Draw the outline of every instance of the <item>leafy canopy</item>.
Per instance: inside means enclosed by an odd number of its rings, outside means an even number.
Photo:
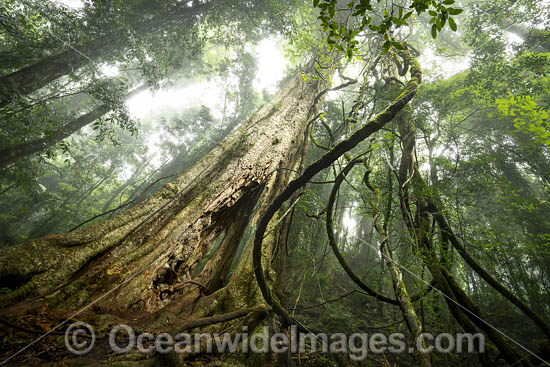
[[[420,0],[406,1],[401,4],[392,2],[391,7],[382,7],[378,5],[382,1],[358,0],[351,1],[344,7],[339,7],[338,0],[313,0],[313,5],[320,10],[318,18],[324,31],[328,33],[327,40],[330,48],[335,48],[346,55],[349,60],[357,54],[359,42],[356,38],[363,31],[370,30],[383,36],[385,40],[382,51],[386,52],[392,47],[403,49],[402,43],[396,40],[393,34],[395,30],[404,26],[409,26],[409,18],[414,15],[419,15],[428,12],[430,19],[432,37],[436,38],[447,22],[453,31],[457,31],[457,25],[451,15],[457,15],[462,13],[463,9],[452,7],[456,0],[435,1],[431,0]]]

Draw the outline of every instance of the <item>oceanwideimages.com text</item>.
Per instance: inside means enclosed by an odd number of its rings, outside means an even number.
[[[485,340],[483,334],[459,333],[455,334],[443,333],[435,335],[428,333],[420,334],[413,342],[401,333],[355,333],[348,335],[341,333],[300,333],[296,325],[291,326],[287,332],[272,333],[267,325],[259,331],[250,332],[246,326],[237,333],[180,333],[173,335],[166,333],[136,333],[129,325],[116,325],[111,329],[108,339],[109,346],[113,352],[121,354],[136,350],[142,353],[249,353],[348,353],[353,360],[364,360],[369,353],[396,353],[485,353]],[[79,355],[86,354],[93,349],[96,339],[94,330],[89,324],[78,322],[69,326],[65,334],[65,344],[72,353]]]

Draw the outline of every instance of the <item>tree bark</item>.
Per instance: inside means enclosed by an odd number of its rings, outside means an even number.
[[[389,238],[382,223],[379,209],[381,198],[380,191],[370,184],[368,176],[371,171],[367,171],[364,178],[364,184],[374,193],[374,199],[371,203],[372,214],[376,230],[380,238],[380,252],[386,265],[389,270],[397,303],[408,328],[415,340],[423,346],[424,350],[426,350],[427,345],[422,334],[422,325],[416,313],[402,277],[402,273],[394,262],[389,247]],[[336,179],[332,190],[327,209],[327,228],[330,227],[329,236],[330,243],[333,244],[334,240],[331,236],[332,229],[329,220],[331,220],[332,204],[334,201],[334,197],[345,176],[355,164],[362,162],[359,160],[352,160],[342,171]],[[431,363],[429,355],[420,350],[416,353],[420,367],[430,367]],[[335,253],[338,258],[338,253]]]
[[[525,366],[532,366],[529,362],[520,356],[502,336],[499,332],[486,322],[481,310],[476,306],[454,278],[446,267],[446,262],[437,258],[433,244],[428,237],[430,221],[428,217],[430,206],[426,191],[427,186],[420,175],[414,156],[415,141],[416,137],[415,125],[410,116],[402,116],[399,120],[399,131],[401,136],[403,149],[399,170],[400,200],[403,219],[416,245],[422,253],[424,265],[428,268],[435,282],[436,286],[445,297],[446,302],[452,314],[468,333],[477,327],[485,332],[507,362],[512,365]],[[416,207],[416,214],[410,209],[408,191],[411,186]],[[482,364],[486,362],[487,357],[479,354]],[[440,228],[442,232],[446,233],[447,228]]]
[[[275,197],[285,186],[300,167],[305,147],[307,124],[319,101],[320,81],[304,82],[299,73],[250,119],[176,180],[134,208],[98,224],[66,234],[46,237],[30,241],[14,247],[0,249],[0,287],[10,287],[12,291],[2,296],[0,304],[6,316],[21,313],[20,303],[26,299],[28,305],[44,305],[64,313],[77,310],[95,300],[94,309],[78,317],[110,314],[120,318],[129,311],[132,316],[123,322],[151,332],[168,331],[177,333],[189,327],[189,323],[204,319],[205,324],[241,317],[241,322],[253,327],[265,317],[267,308],[255,282],[252,258],[252,246],[246,247],[231,275],[230,267],[247,226],[255,224]],[[263,241],[264,266],[268,269],[278,234],[273,230]],[[201,268],[198,264],[211,249],[213,254]],[[271,285],[276,278],[270,269],[265,275]],[[212,248],[223,233],[223,238],[217,249]],[[210,315],[220,316],[209,320]]]
[[[215,139],[209,139],[205,146],[200,149],[194,149],[190,151],[186,151],[181,153],[172,159],[165,165],[159,169],[158,173],[151,177],[150,181],[160,181],[157,183],[150,185],[147,189],[140,192],[141,186],[128,197],[133,198],[134,202],[129,206],[132,207],[144,201],[150,193],[156,192],[161,186],[162,178],[169,178],[180,174],[193,165],[205,154],[212,150],[219,142],[227,137],[236,126],[236,121],[235,124],[229,124],[218,133]],[[139,193],[136,197],[136,193]]]

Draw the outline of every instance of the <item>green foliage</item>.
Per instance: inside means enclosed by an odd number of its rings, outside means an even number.
[[[416,0],[399,5],[392,2],[392,6],[388,8],[379,6],[380,1],[373,2],[369,0],[351,1],[347,4],[347,9],[336,11],[338,0],[313,0],[313,6],[320,9],[319,19],[323,30],[327,33],[327,42],[330,47],[335,48],[346,55],[350,61],[358,52],[359,41],[355,38],[362,32],[368,30],[375,32],[382,36],[385,41],[382,48],[385,53],[393,47],[401,51],[405,47],[393,37],[393,33],[399,28],[409,26],[411,15],[419,16],[427,11],[430,17],[431,35],[435,39],[447,22],[453,31],[457,31],[457,25],[452,17],[461,14],[463,9],[452,7],[454,0],[435,1],[431,0]],[[341,12],[345,12],[356,20],[357,25],[347,20],[345,21]]]
[[[89,108],[101,105],[109,106],[111,111],[85,128],[46,150],[40,155],[30,157],[0,171],[0,192],[7,189],[0,198],[0,245],[10,245],[33,237],[66,231],[93,217],[121,206],[126,209],[143,200],[173,177],[191,166],[258,108],[261,98],[253,86],[257,68],[255,54],[237,46],[219,53],[209,52],[201,62],[189,63],[186,84],[199,82],[207,77],[216,78],[225,89],[225,101],[227,105],[221,118],[215,117],[209,107],[199,105],[176,111],[161,111],[138,122],[130,118],[124,98],[130,86],[127,78],[119,76],[94,80],[89,83],[86,97],[79,96],[50,101],[48,111],[55,111],[61,121],[49,121],[42,126],[30,124],[45,117],[37,115],[28,124],[12,125],[11,122],[22,115],[14,113],[0,125],[1,146],[11,146],[18,142],[52,134],[84,105],[94,103]],[[109,213],[88,223],[92,224],[113,214]],[[176,73],[170,84],[181,84]],[[10,126],[16,126],[16,131],[10,130]]]
[[[550,127],[549,114],[547,110],[537,104],[531,96],[516,96],[511,95],[506,99],[496,99],[497,106],[500,112],[507,116],[513,117],[514,125],[518,132],[526,134],[532,134],[537,142],[543,144],[550,145]]]
[[[307,62],[311,53],[325,41],[321,39],[321,35],[319,31],[316,27],[308,27],[309,24],[315,23],[315,17],[314,8],[305,5],[300,8],[300,10],[297,15],[291,18],[293,23],[293,31],[288,38],[288,42],[285,46],[284,51],[291,64],[294,65]]]
[[[64,232],[102,213],[87,226],[136,205],[189,167],[245,122],[269,96],[253,89],[257,68],[253,42],[266,35],[289,36],[285,50],[306,84],[323,78],[330,85],[333,65],[343,68],[338,75],[342,83],[356,77],[358,82],[327,96],[310,134],[321,147],[310,144],[305,164],[311,163],[383,109],[400,93],[407,76],[399,57],[403,38],[419,52],[436,37],[437,51],[452,49],[469,56],[472,64],[463,72],[423,83],[408,112],[417,127],[414,160],[429,185],[416,188],[418,197],[439,196],[443,213],[470,253],[495,277],[547,318],[550,313],[550,227],[547,220],[550,210],[549,54],[544,50],[547,32],[532,29],[522,45],[509,47],[503,29],[510,21],[546,20],[535,11],[546,14],[534,1],[490,0],[468,4],[472,20],[460,31],[456,21],[463,7],[452,1],[404,1],[386,6],[384,2],[322,0],[289,6],[279,1],[241,2],[221,0],[212,12],[186,23],[169,16],[179,1],[87,1],[81,11],[71,11],[47,1],[8,1],[1,3],[0,58],[4,75],[68,48],[48,33],[49,28],[74,46],[112,32],[119,47],[112,55],[106,55],[0,110],[0,146],[7,147],[48,136],[96,106],[108,105],[110,112],[67,139],[0,171],[0,244],[10,245],[38,236]],[[351,156],[367,151],[365,166],[357,166],[346,178],[338,194],[333,222],[341,252],[357,274],[380,293],[393,297],[394,289],[380,256],[381,237],[374,228],[374,220],[382,218],[387,228],[389,249],[403,271],[403,281],[411,295],[419,293],[430,279],[417,242],[404,225],[399,196],[404,183],[398,181],[402,148],[398,121],[391,121],[381,131],[349,152]],[[342,158],[308,184],[291,214],[280,225],[290,225],[286,249],[278,248],[278,254],[288,254],[284,291],[285,305],[295,316],[316,329],[333,332],[408,331],[397,308],[391,309],[356,289],[327,247],[325,210],[332,183],[346,161]],[[193,105],[176,111],[155,110],[151,117],[133,121],[125,107],[125,95],[137,85],[148,84],[155,91],[207,80],[218,79],[221,99],[216,106]],[[454,251],[449,251],[450,271],[469,296],[486,311],[494,324],[518,338],[533,338],[533,330],[525,325],[525,319],[481,281]],[[415,303],[427,331],[448,332],[455,326],[442,298],[434,291]],[[437,256],[443,258],[443,231],[432,223],[427,234]],[[232,147],[239,156],[252,143],[244,134]],[[144,18],[163,20],[148,33],[141,30]],[[422,215],[419,201],[410,202],[410,212],[416,222]],[[379,211],[374,210],[376,195],[364,186],[367,178],[380,194]],[[108,78],[99,71],[105,66],[116,66],[121,72]],[[255,228],[249,225],[239,250],[242,255]],[[312,73],[302,72],[313,54],[316,66]],[[329,365],[328,358],[319,357],[313,363]],[[454,362],[471,365],[469,360]],[[397,358],[386,363],[399,364]]]

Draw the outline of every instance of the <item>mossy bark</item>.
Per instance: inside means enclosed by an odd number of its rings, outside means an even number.
[[[501,355],[510,365],[525,366],[532,366],[529,361],[521,357],[517,351],[502,337],[501,333],[485,321],[485,317],[481,311],[473,302],[454,278],[450,272],[446,261],[437,257],[434,245],[427,235],[430,231],[430,221],[429,214],[433,214],[437,222],[437,216],[442,214],[433,210],[428,188],[419,171],[414,155],[416,132],[415,122],[406,115],[398,120],[401,139],[403,148],[399,171],[400,190],[399,194],[403,219],[417,247],[421,252],[424,264],[433,277],[436,287],[444,297],[450,311],[453,316],[466,332],[474,333],[477,327],[487,335]],[[413,212],[409,203],[409,188],[411,188],[417,212]],[[479,353],[481,363],[487,365],[489,362],[487,354]],[[441,227],[441,222],[438,222],[442,231],[450,235],[450,228]]]
[[[265,210],[301,167],[305,145],[307,123],[314,112],[321,86],[319,82],[304,82],[298,74],[247,122],[173,182],[134,208],[100,223],[70,233],[41,238],[0,250],[0,286],[13,289],[0,299],[4,315],[20,314],[35,306],[44,306],[66,315],[96,302],[83,316],[109,314],[141,330],[179,332],[188,326],[190,321],[250,308],[242,322],[257,324],[266,314],[265,302],[257,288],[252,265],[252,246],[247,246],[230,276],[229,270],[247,226],[254,226]],[[277,228],[266,236],[263,247],[263,256],[267,279],[272,285],[276,277],[270,267],[273,249],[278,237]],[[209,252],[213,252],[201,269],[197,267]]]

